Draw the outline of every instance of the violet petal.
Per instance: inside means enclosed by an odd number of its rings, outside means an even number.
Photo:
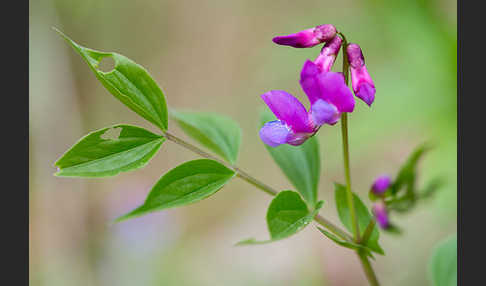
[[[259,134],[262,141],[266,144],[272,147],[275,147],[279,145],[287,143],[288,139],[291,134],[291,130],[282,122],[278,120],[265,123],[263,127],[260,129]]]
[[[319,125],[328,124],[333,125],[339,120],[340,114],[338,110],[334,105],[327,102],[321,99],[319,99],[311,106],[311,110],[310,115],[315,125]]]
[[[314,127],[311,121],[309,120],[307,112],[305,108],[299,100],[290,94],[284,91],[280,90],[273,90],[261,95],[262,98],[268,106],[278,119],[282,121],[290,127],[294,133],[304,132],[305,133],[310,133],[314,131]]]
[[[323,73],[319,75],[319,83],[321,87],[321,98],[335,105],[340,112],[351,112],[354,110],[355,102],[353,95],[351,91],[345,83],[343,73],[329,72],[327,73]]]

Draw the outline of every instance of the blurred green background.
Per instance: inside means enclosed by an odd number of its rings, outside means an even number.
[[[311,226],[291,238],[271,244],[251,247],[233,247],[235,242],[251,236],[267,238],[265,215],[271,197],[236,178],[215,195],[197,204],[161,212],[113,225],[113,219],[140,204],[159,177],[173,167],[197,156],[167,141],[146,168],[105,179],[77,179],[53,177],[53,164],[67,149],[88,132],[117,123],[135,124],[156,131],[154,127],[124,106],[105,90],[82,60],[50,27],[56,27],[82,45],[99,50],[119,52],[147,68],[164,91],[171,107],[223,113],[239,122],[244,132],[239,164],[242,168],[276,188],[285,189],[292,187],[269,156],[257,133],[259,113],[263,103],[259,95],[272,89],[285,89],[309,105],[297,81],[305,58],[315,59],[321,47],[299,50],[272,44],[272,37],[331,22],[352,41],[360,44],[377,89],[376,100],[370,110],[361,100],[349,118],[352,178],[355,189],[368,204],[367,191],[374,177],[382,173],[394,175],[411,150],[423,141],[431,140],[437,147],[421,161],[419,182],[423,184],[437,175],[445,176],[447,184],[432,201],[418,205],[412,213],[391,218],[406,231],[401,237],[382,233],[381,243],[388,255],[378,257],[373,263],[382,285],[427,285],[426,265],[435,243],[456,230],[457,179],[456,44],[456,1],[423,0],[263,1],[223,1],[31,0],[29,33],[30,119],[30,285],[368,285],[354,252],[335,245]],[[319,196],[326,201],[321,214],[338,223],[333,200],[332,181],[343,181],[340,127],[323,127],[318,134],[323,162]],[[173,132],[187,138],[173,123],[169,125]],[[340,67],[340,57],[335,69]]]

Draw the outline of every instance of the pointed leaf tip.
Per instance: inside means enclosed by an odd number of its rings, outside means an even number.
[[[78,53],[88,65],[96,77],[109,92],[129,108],[164,131],[168,129],[168,117],[167,106],[164,94],[153,78],[150,75],[145,68],[126,57],[120,54],[112,52],[103,52],[84,47],[76,43],[58,29],[54,28],[72,47]],[[113,70],[109,72],[104,72],[98,69],[98,65],[104,57],[112,57],[115,62],[115,66]]]
[[[184,163],[171,170],[161,177],[151,190],[144,203],[135,209],[117,219],[119,221],[136,217],[160,210],[182,206],[194,203],[204,199],[212,195],[218,191],[237,174],[223,165],[213,160],[205,159],[200,159]]]

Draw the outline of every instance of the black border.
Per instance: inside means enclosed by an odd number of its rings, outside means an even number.
[[[1,138],[4,145],[1,155],[3,165],[1,210],[2,218],[2,259],[3,263],[2,284],[21,285],[29,285],[29,153],[29,87],[28,83],[29,77],[29,1],[11,1],[4,3],[2,11],[4,15],[1,19],[2,35],[2,80],[2,107],[1,111],[3,129]]]
[[[484,182],[486,178],[485,155],[486,144],[485,135],[486,97],[484,85],[486,83],[485,76],[486,59],[483,55],[486,49],[483,43],[484,37],[485,17],[482,9],[475,2],[467,1],[458,1],[458,97],[457,101],[458,113],[458,205],[458,285],[484,285],[485,245],[486,239],[484,235],[486,212],[486,188]]]

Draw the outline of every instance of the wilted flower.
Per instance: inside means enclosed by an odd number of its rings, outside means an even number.
[[[376,90],[373,82],[366,68],[364,58],[360,47],[358,44],[350,43],[346,49],[347,55],[351,70],[351,74],[352,86],[354,92],[357,97],[361,99],[370,106],[374,100]]]
[[[334,38],[336,34],[336,29],[333,25],[329,24],[321,25],[308,29],[296,33],[283,36],[277,36],[272,39],[274,43],[281,45],[286,45],[291,46],[297,48],[305,48],[312,47],[316,45],[321,43],[326,42]]]
[[[372,192],[376,195],[381,195],[387,190],[391,183],[391,180],[389,176],[387,175],[382,175],[378,177],[377,177],[374,182],[371,188]]]
[[[381,228],[385,229],[389,227],[390,226],[386,206],[384,202],[383,201],[379,201],[375,203],[374,202],[372,209],[372,211],[377,221]]]

